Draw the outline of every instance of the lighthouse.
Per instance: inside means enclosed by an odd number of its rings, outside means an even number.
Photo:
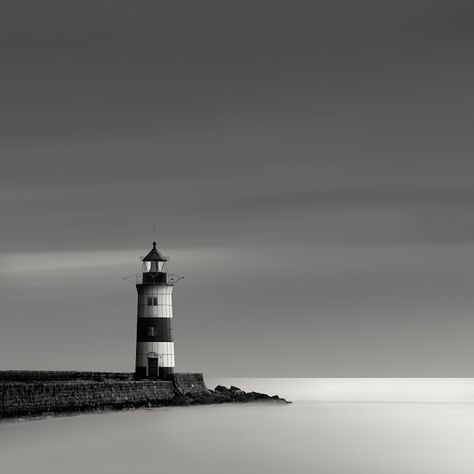
[[[138,295],[137,320],[136,369],[135,374],[136,378],[157,378],[167,380],[171,379],[174,373],[175,361],[174,343],[172,333],[172,321],[173,317],[172,300],[173,285],[181,278],[167,272],[167,257],[163,256],[156,247],[156,242],[153,242],[153,249],[142,259],[142,273],[137,275],[136,286]]]

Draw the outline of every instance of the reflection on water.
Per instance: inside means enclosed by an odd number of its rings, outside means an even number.
[[[474,451],[471,447],[474,436],[474,383],[467,379],[251,379],[214,380],[209,379],[208,384],[222,383],[279,394],[295,401],[293,405],[233,405],[163,408],[96,415],[83,415],[0,425],[0,472],[9,474],[26,473],[182,473],[194,472],[213,473],[242,473],[409,474],[472,474],[474,470]]]

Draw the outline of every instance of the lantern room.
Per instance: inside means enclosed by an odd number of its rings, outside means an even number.
[[[157,250],[156,246],[156,242],[154,240],[152,250],[142,259],[143,265],[143,273],[166,273],[166,263],[168,258],[164,256]]]

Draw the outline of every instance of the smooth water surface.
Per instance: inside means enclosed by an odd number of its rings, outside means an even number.
[[[55,418],[0,424],[0,470],[1,474],[34,473],[116,473],[236,473],[409,474],[472,474],[474,470],[474,403],[474,382],[467,379],[208,379],[209,387],[221,382],[278,394],[296,400],[292,405],[262,404],[245,404],[163,408]]]

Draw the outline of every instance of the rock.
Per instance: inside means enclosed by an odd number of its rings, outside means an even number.
[[[216,386],[214,390],[217,392],[221,392],[228,391],[228,390],[225,386],[219,385],[217,386]]]
[[[232,401],[232,397],[227,393],[223,392],[218,392],[214,394],[212,398],[218,402],[219,403]]]
[[[192,401],[190,398],[184,395],[179,394],[174,397],[172,403],[173,406],[186,406],[191,405]]]
[[[230,391],[235,392],[239,391],[242,392],[242,390],[241,389],[237,387],[232,385],[230,388]]]
[[[234,395],[234,400],[237,401],[245,401],[247,398],[248,397],[246,393],[242,391],[238,392],[235,392]]]
[[[210,397],[200,396],[195,398],[194,398],[191,403],[191,404],[196,405],[206,405],[215,403],[215,401]]]

